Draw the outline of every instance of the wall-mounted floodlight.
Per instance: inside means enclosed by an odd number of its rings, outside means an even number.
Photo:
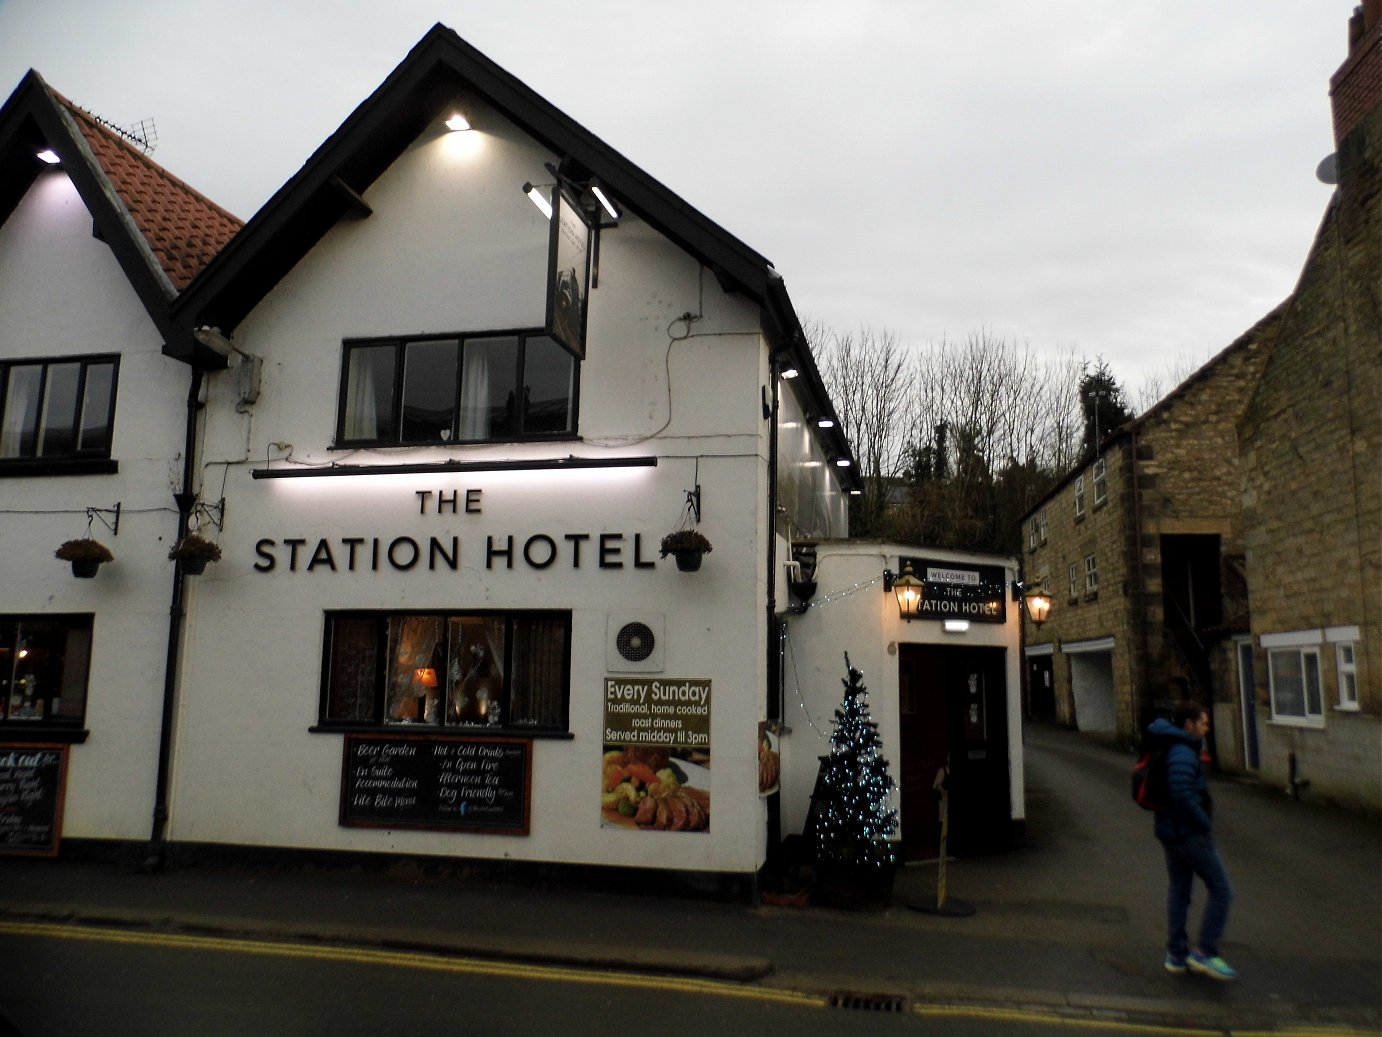
[[[590,189],[592,193],[610,217],[617,220],[621,217],[621,212],[610,199],[597,181],[592,181],[590,185]]]
[[[782,370],[781,377],[786,380],[796,379],[799,375],[799,370],[794,366],[789,365]]]
[[[450,131],[455,132],[471,130],[471,126],[467,118],[460,111],[453,111],[446,120],[445,124]]]
[[[524,182],[523,191],[532,202],[546,218],[550,220],[553,214],[551,202],[537,187],[530,182]]]
[[[815,423],[818,428],[827,429],[835,427],[835,423],[834,420],[828,417],[823,417],[816,419]]]
[[[851,458],[846,457],[837,457],[834,462],[835,466],[842,468],[849,468],[852,464]]]
[[[53,165],[60,163],[61,159],[52,149],[45,148],[37,153],[37,157],[46,164]]]

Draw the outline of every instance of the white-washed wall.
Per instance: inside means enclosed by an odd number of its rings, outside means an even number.
[[[120,355],[112,448],[118,474],[0,478],[0,614],[93,613],[93,640],[86,713],[87,741],[70,746],[63,832],[65,837],[143,839],[151,832],[173,564],[165,556],[178,525],[172,497],[180,482],[189,368],[161,354],[162,340],[107,245],[93,237],[91,216],[66,174],[57,169],[43,173],[0,227],[0,351],[5,358],[52,357],[113,353]],[[86,507],[111,509],[121,504],[118,537],[98,519],[90,531],[116,555],[93,580],[79,580],[52,554],[61,542],[87,534]]]
[[[756,722],[763,714],[765,672],[764,563],[766,432],[759,403],[765,361],[757,307],[723,290],[698,264],[631,215],[601,236],[599,286],[591,293],[587,359],[580,373],[580,442],[348,452],[328,450],[335,426],[342,338],[495,329],[541,324],[548,226],[518,188],[549,179],[541,163],[553,160],[489,115],[471,118],[482,133],[422,136],[366,194],[373,216],[335,227],[234,333],[239,347],[264,358],[262,396],[246,415],[234,412],[233,375],[214,375],[204,454],[204,497],[227,496],[222,562],[196,581],[190,606],[170,836],[178,840],[748,872],[764,859],[765,813],[756,791]],[[334,609],[553,608],[572,611],[571,740],[536,740],[533,749],[531,835],[523,837],[349,828],[338,825],[343,736],[308,732],[318,716],[324,611]],[[713,815],[709,834],[628,832],[599,827],[607,615],[612,611],[665,615],[665,678],[710,678]],[[273,572],[255,571],[257,541],[353,537],[454,537],[461,539],[461,571],[290,571],[282,548]],[[587,471],[253,481],[250,470],[287,454],[306,463],[392,463],[509,458],[655,455],[656,467]],[[678,573],[670,559],[635,568],[635,536],[644,560],[656,560],[658,539],[680,522],[686,492],[700,483],[704,531],[715,547],[698,574]],[[480,491],[479,513],[421,514],[417,491]],[[520,547],[531,534],[551,535],[561,547],[557,563],[543,570],[525,564]],[[596,565],[594,537],[620,533],[622,569]],[[486,539],[514,536],[514,568],[487,562]],[[590,533],[579,569],[563,537],[567,533]]]

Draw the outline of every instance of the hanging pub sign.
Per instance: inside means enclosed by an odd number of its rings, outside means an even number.
[[[973,565],[913,557],[899,558],[899,569],[911,564],[914,573],[925,585],[918,616],[925,619],[964,619],[976,622],[1002,623],[1006,621],[1007,586],[1005,569],[1000,566]]]
[[[545,330],[554,340],[582,361],[585,355],[586,314],[590,277],[590,255],[591,227],[580,205],[559,188],[553,192]]]

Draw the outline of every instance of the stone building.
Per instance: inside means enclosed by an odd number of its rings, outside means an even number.
[[[1337,184],[1265,367],[1240,422],[1244,538],[1251,605],[1251,642],[1240,643],[1244,679],[1254,692],[1243,700],[1257,713],[1258,740],[1249,760],[1267,781],[1293,788],[1302,783],[1332,798],[1382,806],[1382,768],[1379,764],[1382,654],[1382,401],[1379,287],[1382,283],[1382,176],[1382,107],[1382,4],[1372,3],[1354,15],[1351,54],[1330,84],[1334,104]]]
[[[1028,632],[1029,711],[1120,741],[1132,742],[1157,706],[1187,695],[1210,702],[1233,660],[1229,634],[1246,630],[1236,419],[1247,400],[1282,312],[1279,307],[1219,354],[1146,413],[1104,437],[1098,454],[1074,471],[1026,516],[1024,540],[1026,579],[1040,579],[1054,598],[1050,620]]]
[[[1379,408],[1379,157],[1382,147],[1382,3],[1359,8],[1350,24],[1350,54],[1331,81],[1337,151],[1321,172],[1337,185],[1292,296],[1149,411],[1103,439],[1096,454],[1025,515],[1025,574],[1046,582],[1057,604],[1045,626],[1027,631],[1028,711],[1123,742],[1133,742],[1151,716],[1182,696],[1213,705],[1215,750],[1220,767],[1259,774],[1266,781],[1367,807],[1382,807],[1378,615],[1382,605],[1382,414]]]

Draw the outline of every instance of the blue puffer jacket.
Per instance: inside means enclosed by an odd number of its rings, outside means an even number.
[[[1178,840],[1192,835],[1209,833],[1212,827],[1211,814],[1212,809],[1207,778],[1201,761],[1202,741],[1163,718],[1158,718],[1147,728],[1147,747],[1153,749],[1166,749],[1166,772],[1169,806],[1155,816],[1155,835],[1160,840]]]

